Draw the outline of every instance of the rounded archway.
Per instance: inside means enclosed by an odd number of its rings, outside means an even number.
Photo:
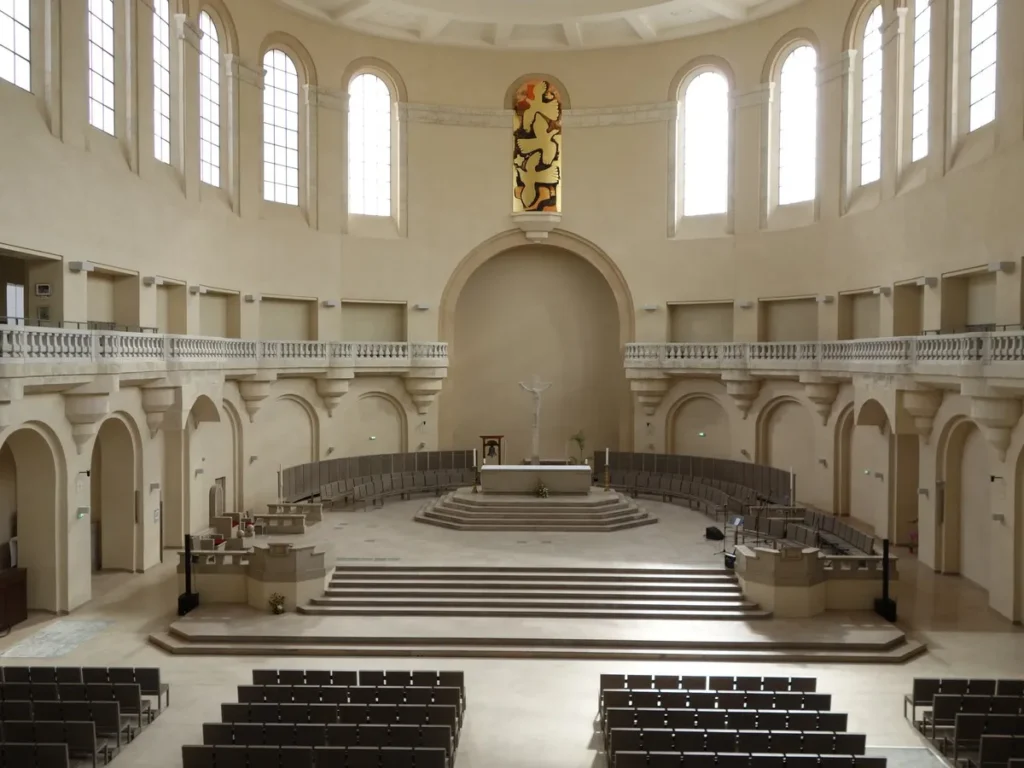
[[[357,402],[354,417],[348,430],[350,437],[348,448],[349,455],[370,455],[396,453],[403,453],[407,451],[407,417],[403,406],[392,396],[383,392],[368,392],[360,396]]]
[[[867,399],[856,411],[855,423],[849,431],[850,479],[850,515],[870,526],[876,535],[892,538],[893,500],[890,490],[894,472],[892,446],[893,436],[887,415],[883,407],[877,400]]]
[[[250,442],[250,458],[246,468],[246,484],[247,506],[257,509],[268,503],[276,503],[279,499],[279,474],[285,468],[317,460],[317,436],[318,428],[315,411],[308,401],[296,395],[286,394],[266,403],[256,416]]]
[[[704,396],[685,397],[675,405],[669,415],[669,453],[725,459],[732,458],[731,426],[727,412],[716,399]]]
[[[136,441],[127,423],[121,417],[115,416],[104,420],[97,434],[92,451],[90,478],[90,507],[92,571],[111,570],[134,571],[141,563],[136,560],[138,554],[136,512],[138,481],[138,457]]]
[[[836,421],[834,441],[833,470],[833,513],[840,516],[847,516],[851,514],[852,495],[851,491],[853,464],[853,441],[855,417],[853,404],[849,404],[841,411]]]
[[[816,464],[814,426],[812,414],[802,402],[789,398],[780,398],[767,405],[758,418],[758,463],[793,472],[795,476],[796,502],[815,503],[813,478]]]
[[[612,265],[605,259],[546,244],[522,244],[486,258],[476,253],[477,267],[467,276],[457,269],[442,300],[442,332],[451,343],[449,375],[440,399],[440,444],[462,447],[476,445],[481,434],[505,434],[508,460],[514,462],[531,455],[534,398],[519,386],[536,374],[551,385],[541,397],[540,458],[561,459],[569,455],[570,437],[582,430],[589,450],[620,446],[620,435],[630,435],[631,406],[621,358],[624,307],[631,302],[607,277]]]
[[[184,465],[182,469],[184,476],[184,518],[181,533],[195,533],[210,527],[212,517],[222,508],[227,480],[232,475],[233,463],[233,447],[230,423],[222,418],[214,400],[206,395],[199,395],[192,404],[184,425]],[[172,535],[164,540],[174,542],[178,541],[178,535]]]
[[[942,434],[938,456],[939,493],[937,515],[940,521],[936,537],[937,555],[936,562],[937,570],[949,574],[960,574],[986,589],[989,585],[991,543],[990,539],[991,523],[990,512],[989,447],[981,431],[974,422],[966,418],[959,418],[948,424]]]
[[[7,548],[16,565],[27,570],[27,608],[55,612],[66,608],[65,582],[67,565],[67,531],[58,524],[65,519],[66,495],[64,461],[57,439],[40,425],[27,424],[18,428],[7,437],[0,449],[0,476],[4,482],[3,499],[7,520],[3,541],[15,541],[15,545]]]

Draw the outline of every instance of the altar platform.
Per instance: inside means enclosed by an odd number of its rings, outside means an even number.
[[[574,494],[585,495],[590,491],[593,471],[589,465],[578,465],[532,464],[530,465],[485,465],[480,468],[480,483],[482,492],[486,494],[518,494],[527,495],[534,494],[542,482],[550,495]]]

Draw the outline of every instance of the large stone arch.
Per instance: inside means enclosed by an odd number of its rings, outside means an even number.
[[[883,404],[878,399],[868,398],[856,405],[854,423],[850,436],[850,456],[853,464],[850,475],[851,515],[871,527],[876,535],[896,539],[894,480],[896,469],[895,437],[893,425]]]
[[[68,609],[68,525],[88,524],[87,519],[79,520],[67,512],[67,463],[60,441],[46,424],[32,421],[18,425],[3,439],[2,444],[10,447],[15,462],[17,547],[18,566],[27,569],[27,608],[56,612]]]
[[[796,477],[795,481],[797,500],[807,500],[804,489],[808,488],[808,482],[813,476],[816,462],[815,449],[815,414],[805,401],[792,395],[780,395],[767,402],[757,414],[756,427],[756,456],[755,463],[764,464],[792,472]],[[793,434],[780,429],[777,433],[775,429],[777,421],[783,417],[794,423],[789,426],[801,429],[807,434]]]
[[[231,430],[232,440],[232,460],[231,485],[227,490],[227,496],[225,500],[225,509],[240,514],[244,512],[244,492],[245,488],[244,477],[244,447],[245,449],[243,422],[241,415],[236,406],[230,400],[224,399],[222,403],[222,408]]]
[[[853,403],[849,403],[839,411],[835,425],[832,468],[833,472],[833,511],[835,515],[846,516],[851,515],[851,490],[853,465],[852,460],[853,436],[855,421],[855,407]]]
[[[374,390],[361,394],[357,401],[356,424],[359,431],[356,435],[355,448],[365,444],[364,454],[403,453],[408,451],[408,417],[407,410],[397,398],[386,392]],[[373,434],[361,434],[369,431]],[[393,423],[387,423],[393,419]]]
[[[524,245],[539,245],[569,252],[582,258],[598,270],[605,279],[615,298],[619,324],[619,342],[622,347],[634,339],[635,327],[635,310],[632,296],[623,273],[607,253],[589,241],[575,234],[562,230],[555,230],[542,242],[529,241],[520,230],[509,230],[485,241],[469,252],[454,269],[442,293],[439,315],[439,339],[450,342],[454,334],[455,309],[460,295],[471,275],[488,260],[502,253]]]
[[[938,436],[935,473],[936,481],[936,492],[935,571],[951,575],[961,573],[963,510],[962,506],[963,480],[962,470],[964,449],[967,438],[979,428],[967,415],[955,414],[944,423]]]
[[[142,482],[142,442],[139,428],[133,417],[122,411],[116,411],[101,423],[94,441],[91,460],[90,505],[94,533],[98,535],[98,563],[102,569],[134,572],[143,569],[142,538],[137,519],[138,492]]]
[[[246,464],[246,507],[257,508],[280,499],[279,477],[281,472],[288,467],[319,460],[319,419],[315,409],[307,398],[290,391],[268,399],[256,416],[250,432],[249,458]]]
[[[1013,545],[1013,598],[1011,619],[1016,622],[1024,622],[1024,450],[1021,450],[1014,465],[1014,502],[1012,507],[1014,540]]]
[[[705,456],[716,458],[731,459],[733,445],[730,412],[719,398],[709,393],[692,393],[680,397],[669,409],[666,420],[667,424],[667,453]],[[691,424],[682,423],[688,415],[697,420]],[[698,439],[692,439],[695,434]]]

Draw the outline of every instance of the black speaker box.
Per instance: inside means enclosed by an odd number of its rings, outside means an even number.
[[[724,540],[725,536],[722,530],[715,526],[710,526],[706,528],[705,536],[707,540],[718,541]]]

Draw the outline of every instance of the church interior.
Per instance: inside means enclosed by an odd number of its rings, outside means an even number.
[[[301,0],[0,0],[0,767],[116,765],[126,768],[522,768],[1021,768],[1024,763],[1024,0]]]

